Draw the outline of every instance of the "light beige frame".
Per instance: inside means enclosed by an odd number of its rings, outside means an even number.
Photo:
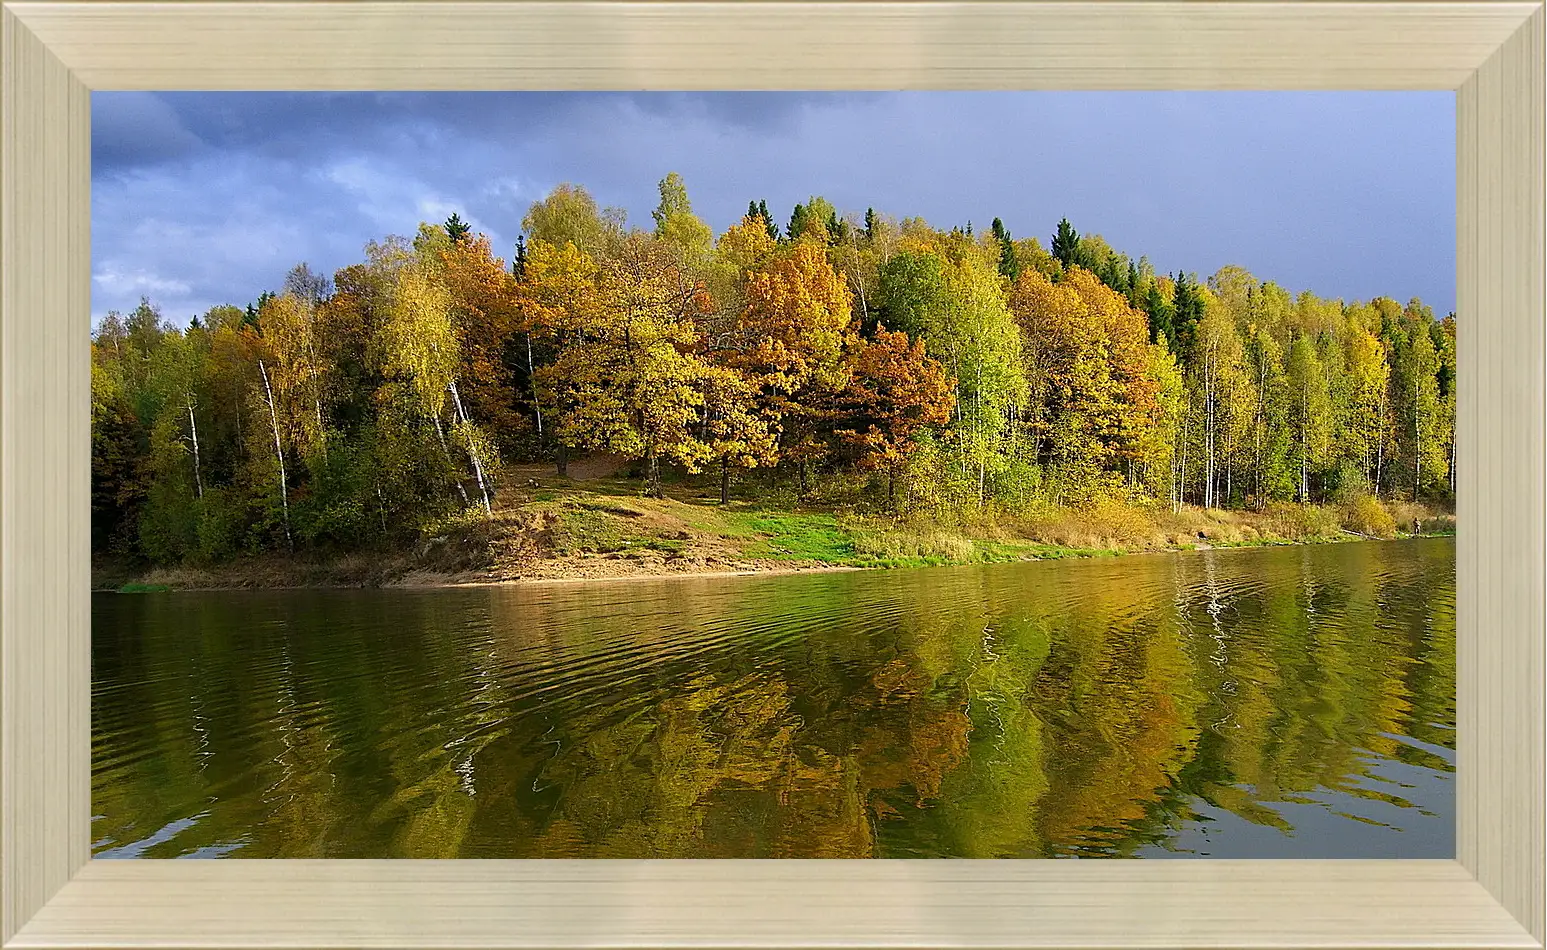
[[[789,946],[1542,947],[1547,904],[1543,713],[1547,313],[1544,307],[1544,10],[1539,2],[986,2],[142,3],[1,1],[0,150],[0,943],[5,947]],[[1434,88],[1457,89],[1460,431],[1458,860],[1417,862],[166,862],[89,862],[88,575],[89,89],[591,88]]]

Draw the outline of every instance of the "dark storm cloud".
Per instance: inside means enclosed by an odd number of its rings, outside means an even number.
[[[924,216],[939,227],[1002,218],[1017,235],[1049,236],[1060,216],[1167,271],[1184,269],[1205,275],[1230,262],[1295,289],[1348,298],[1421,296],[1443,313],[1454,300],[1454,100],[1451,94],[1405,93],[874,93],[98,94],[94,94],[94,313],[130,307],[145,293],[180,320],[220,302],[246,303],[301,259],[327,271],[358,259],[363,242],[459,211],[508,255],[528,205],[561,180],[583,183],[603,204],[625,207],[633,221],[647,223],[657,180],[670,170],[685,176],[697,211],[718,230],[733,222],[751,199],[765,198],[782,219],[794,203],[822,193],[843,210]]]
[[[187,128],[177,110],[164,99],[152,93],[126,92],[108,95],[99,93],[92,96],[92,160],[94,173],[173,161],[184,157],[204,146],[199,137]]]

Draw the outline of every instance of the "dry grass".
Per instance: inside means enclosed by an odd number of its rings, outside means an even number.
[[[856,558],[888,564],[928,563],[968,563],[979,559],[978,545],[973,541],[960,535],[947,532],[926,530],[922,532],[895,529],[866,527],[854,531],[853,550]]]
[[[1437,509],[1429,505],[1405,501],[1385,502],[1398,529],[1410,533],[1433,534],[1454,533],[1456,526],[1455,513]]]

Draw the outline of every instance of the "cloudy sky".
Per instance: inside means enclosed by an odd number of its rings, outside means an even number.
[[[459,212],[508,259],[526,208],[559,181],[583,183],[602,204],[626,208],[631,222],[648,226],[658,180],[671,170],[684,175],[695,210],[719,232],[760,197],[783,224],[793,203],[821,193],[843,211],[876,210],[983,229],[998,215],[1017,237],[1035,235],[1047,242],[1060,217],[1167,272],[1182,269],[1204,276],[1230,262],[1296,290],[1346,298],[1421,296],[1441,315],[1455,307],[1454,94],[1448,93],[757,93],[219,94],[93,93],[93,313],[131,309],[144,294],[180,323],[218,303],[247,304],[302,260],[327,273],[360,259],[363,243]]]

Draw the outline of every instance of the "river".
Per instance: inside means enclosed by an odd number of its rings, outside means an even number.
[[[96,858],[215,857],[1454,857],[1455,540],[1421,539],[891,571],[442,589],[93,594],[93,853]]]

